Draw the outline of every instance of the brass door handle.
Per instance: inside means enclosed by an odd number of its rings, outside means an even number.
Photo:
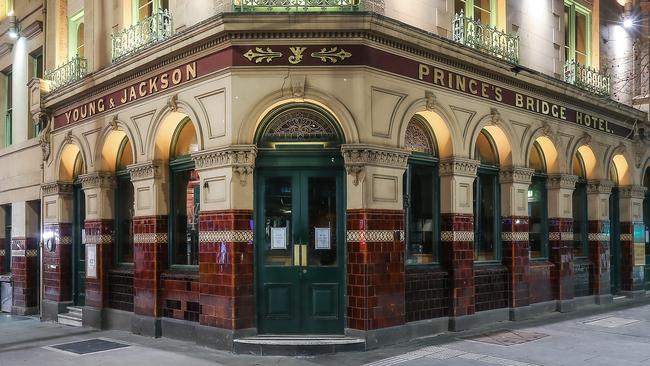
[[[308,262],[307,257],[307,244],[296,244],[293,246],[294,252],[293,265],[296,267],[300,266],[301,267],[306,267]]]

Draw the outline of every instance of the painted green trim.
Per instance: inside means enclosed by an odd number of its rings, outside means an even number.
[[[592,38],[591,25],[592,17],[590,9],[572,0],[565,0],[563,5],[569,7],[568,22],[568,29],[564,30],[569,32],[569,50],[565,62],[576,58],[576,46],[575,42],[576,32],[576,13],[580,13],[586,17],[585,32],[585,39],[586,45],[585,50],[586,58],[586,62],[585,66],[591,66],[591,42]]]
[[[534,172],[532,179],[531,186],[537,184],[539,188],[540,194],[541,217],[540,218],[541,240],[541,249],[542,255],[539,257],[530,258],[536,260],[543,259],[548,259],[549,255],[549,241],[548,208],[548,191],[546,187],[547,183],[547,173]],[[532,217],[529,217],[529,226],[531,223]]]
[[[131,4],[132,10],[132,24],[136,24],[139,20],[139,0],[132,0]],[[157,10],[162,8],[161,1],[162,0],[153,0],[152,2],[153,4],[152,11],[156,13]],[[150,14],[149,16],[153,15],[154,14]]]
[[[174,155],[177,145],[180,134],[187,123],[191,123],[191,121],[189,117],[184,117],[177,125],[173,133],[172,138],[169,149],[169,153],[170,161],[171,163],[171,160],[178,160],[179,158]],[[184,157],[179,157],[182,158]]]
[[[578,212],[583,219],[580,226],[580,231],[581,237],[577,239],[581,242],[581,254],[575,257],[588,257],[588,206],[587,185],[587,181],[581,177],[576,184],[573,195],[579,195],[578,198],[579,203],[577,207],[573,207],[574,210],[572,220],[573,218],[573,224],[576,225],[576,215]],[[574,242],[575,244],[576,238],[574,235]],[[575,235],[575,225],[574,227],[574,233]]]
[[[77,54],[78,42],[77,35],[79,26],[84,22],[84,10],[82,9],[70,17],[68,23],[68,56],[69,60],[73,59]]]
[[[474,259],[475,263],[485,263],[498,262],[502,259],[501,226],[501,196],[499,178],[499,167],[482,163],[477,170],[477,177],[474,184],[474,231],[475,235],[474,240],[475,247],[474,249],[475,257]],[[494,186],[494,190],[493,192],[495,199],[494,207],[491,215],[494,219],[493,227],[495,247],[495,260],[479,261],[476,258],[476,251],[477,243],[480,239],[480,235],[477,235],[479,226],[478,222],[479,218],[480,207],[482,204],[482,198],[480,194],[481,189],[480,184],[480,176],[486,177],[493,180]]]
[[[498,0],[490,0],[490,26],[497,26],[498,18]],[[465,5],[465,17],[473,19],[475,14],[474,8],[474,4],[475,6],[474,0],[466,0]]]
[[[177,178],[178,173],[190,171],[195,168],[195,164],[190,155],[185,155],[169,161],[169,169],[168,200],[169,205],[168,218],[168,264],[170,269],[185,269],[198,268],[198,265],[182,265],[174,264],[175,255],[174,252],[174,245],[176,237],[175,230],[176,221],[173,214],[175,212],[176,204],[174,197],[174,190],[178,176]]]
[[[117,265],[133,265],[133,262],[125,262],[123,259],[122,245],[123,246],[122,240],[125,228],[124,228],[119,224],[122,220],[122,207],[124,203],[123,193],[118,188],[114,192],[114,200],[115,204],[114,211],[114,224],[115,228],[114,233],[114,260]],[[121,183],[126,182],[130,182],[130,174],[128,170],[124,169],[115,172],[117,187],[120,187]]]

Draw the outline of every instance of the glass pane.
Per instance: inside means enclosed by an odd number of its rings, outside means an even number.
[[[309,235],[308,250],[309,266],[333,266],[337,265],[337,238],[336,234],[337,230],[336,199],[336,179],[333,177],[308,177],[308,225]]]
[[[127,178],[118,178],[117,185],[117,192],[119,192],[119,201],[118,205],[119,209],[117,213],[118,221],[116,223],[119,234],[118,241],[119,249],[119,262],[124,263],[129,263],[133,262],[133,227],[134,205],[134,190],[131,181]]]
[[[464,0],[455,0],[455,13],[458,14],[462,11],[461,10],[466,14],[467,14],[466,7],[466,1]]]
[[[265,185],[264,204],[265,236],[264,240],[265,250],[265,265],[288,266],[292,266],[292,228],[291,224],[292,216],[292,181],[291,177],[273,177],[266,180]]]
[[[410,174],[410,182],[408,216],[409,220],[408,227],[407,260],[407,264],[417,264],[437,262],[437,241],[434,235],[434,176],[432,167],[414,164],[409,166]]]
[[[570,7],[566,6],[564,8],[564,19],[565,41],[565,60],[569,60],[573,59],[573,57],[570,53]]]
[[[495,175],[490,174],[480,173],[476,180],[478,187],[478,197],[480,200],[478,203],[478,213],[476,221],[476,236],[477,240],[475,244],[475,261],[485,261],[496,260],[496,219],[495,215],[496,209],[496,198],[497,180]]]
[[[185,265],[198,265],[198,230],[199,198],[199,180],[198,173],[194,170],[188,170],[179,172],[173,172],[173,189],[174,211],[172,233],[173,259],[172,264]]]
[[[490,18],[491,10],[490,6],[491,0],[474,0],[474,19],[484,24],[490,24]]]
[[[586,59],[587,41],[587,19],[586,15],[580,13],[576,13],[575,36],[575,42],[576,58],[577,62],[583,65],[586,65],[587,57]]]
[[[543,233],[546,229],[543,225],[545,221],[544,218],[544,209],[543,205],[546,204],[543,193],[546,188],[546,180],[542,178],[533,178],[533,181],[528,190],[528,203],[529,225],[530,255],[531,258],[539,258],[544,257],[543,245],[544,243]]]
[[[77,31],[77,55],[81,57],[84,57],[84,32],[85,26],[84,28],[84,23],[80,23],[80,24]]]
[[[573,212],[574,254],[575,257],[588,256],[586,242],[587,244],[587,219],[586,215],[587,211],[587,200],[586,183],[577,183],[572,196]]]

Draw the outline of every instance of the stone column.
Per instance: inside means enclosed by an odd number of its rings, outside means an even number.
[[[43,276],[43,301],[42,316],[43,320],[56,320],[58,314],[67,311],[67,306],[72,304],[72,223],[73,207],[72,184],[68,182],[52,182],[41,185],[42,196],[43,236],[44,243],[42,268]]]
[[[612,302],[613,298],[611,293],[610,278],[610,232],[609,209],[609,196],[613,186],[613,182],[602,180],[604,181],[590,181],[587,188],[588,194],[589,257],[593,264],[591,277],[592,283],[592,292],[596,297],[596,299],[599,304]]]
[[[134,190],[135,211],[133,221],[134,246],[133,250],[134,264],[134,315],[132,319],[132,333],[156,337],[161,335],[162,298],[161,275],[167,267],[168,233],[167,168],[159,161],[149,161],[149,162],[133,164],[128,166]]]
[[[643,201],[645,197],[646,188],[641,186],[626,186],[620,188],[620,208],[621,236],[620,240],[621,246],[621,264],[620,268],[621,280],[621,293],[629,297],[636,297],[645,295],[644,281],[645,257],[645,226],[643,220]]]
[[[33,203],[27,202],[16,202],[12,204],[12,241],[11,245],[12,253],[11,267],[13,286],[13,301],[12,314],[19,315],[28,315],[38,313],[38,248],[40,236],[40,224],[38,216],[38,208]]]
[[[470,327],[472,316],[475,312],[474,265],[474,238],[473,185],[480,163],[475,160],[457,157],[440,162],[439,166],[441,201],[441,262],[449,274],[450,300],[450,330],[462,330]]]
[[[551,280],[554,298],[558,301],[558,310],[564,312],[574,310],[573,300],[575,291],[573,264],[573,193],[578,176],[557,174],[549,177],[547,185],[548,189],[549,241],[549,260],[553,265],[551,272]]]
[[[96,172],[81,176],[80,179],[85,198],[85,220],[84,224],[85,234],[85,261],[86,265],[85,300],[85,306],[83,310],[83,325],[102,329],[102,309],[108,306],[108,272],[112,262],[112,249],[114,225],[113,204],[115,181],[113,174],[104,172]]]
[[[359,144],[357,145],[344,145],[342,148],[347,174],[347,327],[352,335],[365,336],[354,331],[368,331],[405,324],[405,276],[404,213],[402,199],[402,183],[409,153],[398,149]]]
[[[253,264],[254,260],[253,239],[253,172],[256,153],[256,147],[252,145],[241,145],[195,153],[193,157],[200,179],[199,248],[199,270],[201,314],[199,318],[200,325],[197,329],[199,342],[213,347],[230,348],[231,344],[218,344],[224,340],[223,331],[213,327],[226,329],[230,335],[224,338],[232,339],[241,330],[255,327],[255,309]]]
[[[528,190],[534,170],[523,167],[508,167],[500,172],[501,194],[501,227],[502,263],[509,269],[509,296],[510,316],[511,320],[520,320],[528,317],[530,305],[530,263],[528,200]]]

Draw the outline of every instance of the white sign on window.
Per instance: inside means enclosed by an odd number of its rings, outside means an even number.
[[[331,248],[330,237],[330,228],[315,228],[315,249],[320,250],[328,250]]]
[[[271,228],[271,249],[276,249],[283,250],[287,248],[287,227],[277,227],[275,228]]]
[[[86,278],[97,278],[97,264],[96,245],[86,244]]]

